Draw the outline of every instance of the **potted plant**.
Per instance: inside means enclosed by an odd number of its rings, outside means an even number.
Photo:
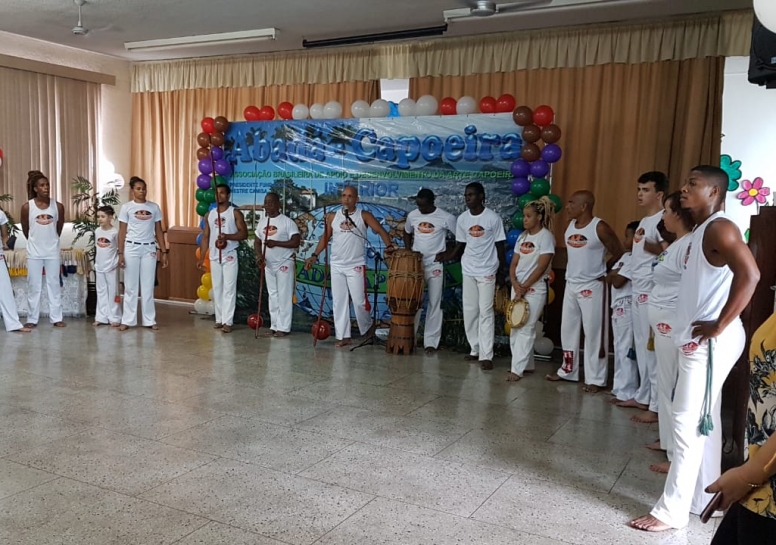
[[[15,237],[19,230],[19,228],[14,219],[11,213],[8,212],[8,208],[13,200],[13,196],[9,194],[2,194],[0,197],[0,207],[5,213],[7,217],[8,221],[8,229],[9,237]]]

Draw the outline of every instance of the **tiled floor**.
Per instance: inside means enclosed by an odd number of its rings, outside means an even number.
[[[72,320],[64,331],[43,325],[30,335],[0,335],[0,544],[230,544],[422,545],[431,544],[708,544],[715,524],[701,525],[696,517],[688,529],[658,536],[639,533],[624,526],[630,518],[647,512],[662,490],[662,479],[646,468],[657,456],[642,447],[657,431],[629,422],[629,412],[609,406],[606,395],[585,395],[577,385],[548,383],[540,378],[552,366],[540,363],[537,374],[517,384],[505,384],[505,359],[489,374],[446,351],[432,357],[387,356],[377,347],[342,352],[326,341],[313,350],[311,336],[297,333],[286,339],[255,339],[247,328],[225,335],[213,331],[212,322],[188,315],[185,307],[159,306],[160,331],[93,329],[86,320]]]

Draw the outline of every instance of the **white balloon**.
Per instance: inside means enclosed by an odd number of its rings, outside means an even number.
[[[310,114],[310,109],[304,104],[298,104],[293,107],[292,112],[292,118],[295,120],[304,120],[308,118]]]
[[[764,27],[772,32],[776,33],[776,2],[773,0],[754,0],[754,10],[758,20],[761,22]]]
[[[544,326],[543,322],[539,321],[537,321],[535,325],[536,338],[540,338],[543,337],[543,332]]]
[[[554,349],[554,345],[553,341],[546,337],[540,337],[535,340],[534,347],[535,352],[541,355],[548,356],[552,353]]]
[[[456,113],[460,115],[467,115],[475,113],[477,110],[477,104],[474,98],[469,96],[463,96],[458,100],[456,108]]]
[[[436,115],[438,108],[438,103],[437,99],[430,95],[424,95],[419,98],[416,104],[416,115],[421,116],[427,116]]]
[[[363,100],[356,100],[351,106],[351,113],[353,117],[357,119],[361,118],[365,118],[370,116],[370,107],[369,103]]]
[[[309,114],[312,119],[317,120],[324,118],[324,106],[319,103],[315,103],[309,107]]]
[[[337,101],[329,101],[324,107],[324,119],[338,119],[342,117],[342,112],[343,112],[341,104]]]
[[[207,301],[201,299],[197,299],[194,304],[194,309],[196,313],[202,314],[206,314],[207,306]]]
[[[370,116],[373,117],[380,118],[387,117],[390,112],[390,104],[386,100],[382,99],[377,99],[371,104],[370,111]]]
[[[416,102],[412,99],[406,98],[399,101],[398,108],[399,112],[402,117],[410,117],[416,115]]]
[[[210,315],[214,315],[215,313],[214,301],[208,301],[206,304],[206,313]]]
[[[211,288],[208,293],[208,301],[213,301],[214,299],[214,293],[212,288]]]

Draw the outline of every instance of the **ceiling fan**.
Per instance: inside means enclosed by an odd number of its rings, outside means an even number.
[[[84,26],[82,20],[82,7],[89,2],[86,0],[72,0],[78,9],[78,20],[76,25],[71,30],[72,34],[78,36],[85,36],[91,32],[98,32],[108,30],[114,27],[112,24],[100,28],[94,29],[90,29]]]
[[[543,9],[548,9],[588,4],[593,4],[611,1],[613,0],[525,0],[517,2],[499,3],[487,0],[464,0],[467,7],[458,9],[446,10],[443,13],[445,22],[449,22],[454,20],[489,17],[497,15],[512,13],[518,13],[522,11],[531,11]]]

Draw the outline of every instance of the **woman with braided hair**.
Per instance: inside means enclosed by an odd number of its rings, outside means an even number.
[[[27,187],[29,201],[22,206],[21,211],[22,230],[27,240],[28,306],[26,327],[32,328],[36,327],[39,319],[42,287],[42,278],[45,273],[49,306],[49,318],[54,327],[66,327],[62,315],[61,290],[59,279],[61,262],[60,257],[60,237],[64,223],[64,208],[62,204],[50,198],[50,182],[45,175],[38,170],[28,172]]]
[[[554,204],[548,197],[544,196],[538,200],[528,203],[523,210],[524,218],[524,231],[516,241],[510,266],[510,275],[512,290],[512,300],[524,299],[528,304],[529,318],[521,328],[512,328],[510,335],[510,346],[512,354],[512,366],[506,380],[510,382],[516,382],[522,379],[524,371],[534,371],[534,345],[536,334],[535,325],[547,301],[548,289],[547,280],[555,250],[555,239],[552,231],[554,211]]]

